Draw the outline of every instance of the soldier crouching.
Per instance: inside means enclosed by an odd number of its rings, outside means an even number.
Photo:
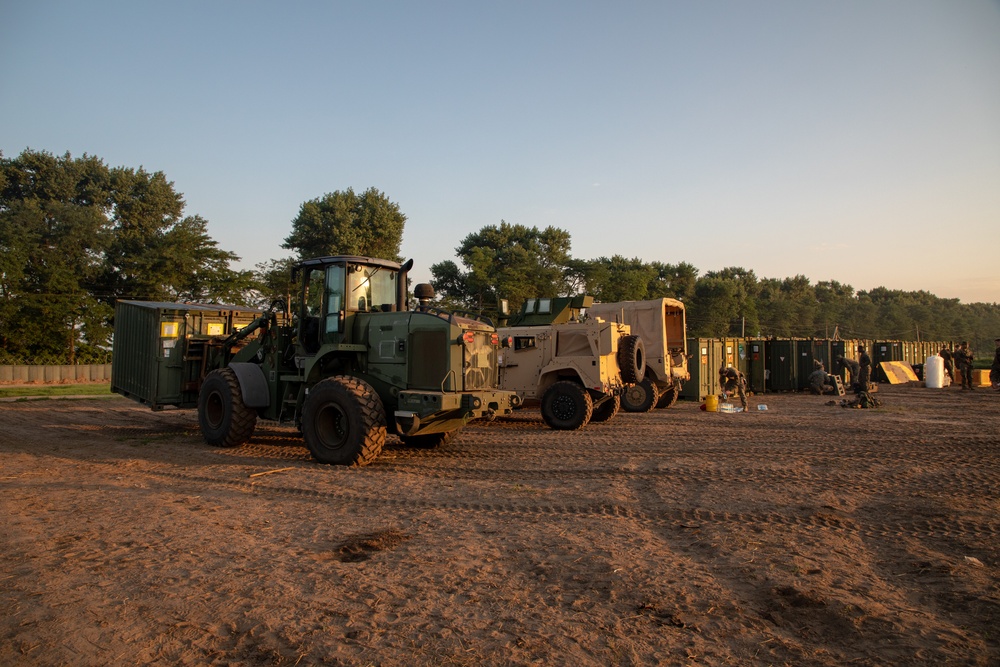
[[[746,380],[744,374],[730,366],[728,367],[721,367],[719,373],[719,383],[724,398],[727,398],[735,392],[738,394],[744,412],[748,411],[748,405],[746,387]]]

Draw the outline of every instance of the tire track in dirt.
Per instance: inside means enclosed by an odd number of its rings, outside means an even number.
[[[950,517],[916,518],[900,521],[863,522],[854,519],[826,514],[793,515],[780,513],[753,513],[718,511],[700,508],[668,508],[661,512],[650,512],[622,503],[524,503],[502,500],[491,502],[458,502],[448,499],[381,496],[373,496],[346,489],[334,490],[278,485],[169,471],[149,471],[152,476],[183,481],[205,486],[220,486],[260,495],[330,500],[365,505],[411,510],[441,510],[540,516],[549,518],[568,517],[621,518],[648,525],[682,530],[708,525],[740,524],[803,530],[828,530],[865,537],[909,536],[916,538],[937,537],[991,539],[1000,537],[1000,522],[976,522],[968,520],[956,520]]]

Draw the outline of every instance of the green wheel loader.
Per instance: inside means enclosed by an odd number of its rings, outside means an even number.
[[[398,435],[405,444],[429,448],[445,443],[470,420],[511,413],[520,401],[515,392],[498,390],[498,335],[491,322],[466,313],[444,311],[425,305],[409,310],[406,277],[412,265],[358,256],[329,256],[297,262],[291,276],[298,290],[291,304],[276,302],[263,313],[214,304],[176,304],[119,300],[116,311],[111,390],[153,407],[197,408],[200,427],[207,443],[225,447],[240,446],[252,437],[258,418],[297,424],[313,457],[324,464],[365,465],[377,458],[389,433]],[[416,291],[427,294],[430,286],[418,285]]]

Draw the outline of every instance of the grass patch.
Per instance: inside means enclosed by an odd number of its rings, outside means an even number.
[[[39,397],[88,396],[101,397],[110,397],[114,395],[110,390],[110,383],[104,384],[91,384],[46,385],[6,386],[0,386],[0,398]]]

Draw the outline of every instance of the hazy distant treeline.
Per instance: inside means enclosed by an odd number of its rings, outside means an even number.
[[[100,159],[26,150],[15,158],[0,157],[0,363],[29,358],[64,359],[70,363],[104,355],[111,339],[114,302],[120,298],[167,301],[184,300],[260,306],[289,291],[288,268],[293,259],[328,254],[358,254],[398,260],[406,216],[384,194],[372,188],[357,194],[352,189],[332,192],[302,204],[282,247],[294,254],[259,264],[255,271],[233,270],[237,255],[224,250],[207,234],[207,221],[198,215],[185,216],[183,199],[163,173],[123,167],[109,167]],[[812,336],[875,339],[970,340],[981,354],[992,350],[992,339],[1000,334],[1000,305],[964,304],[923,292],[903,292],[879,288],[864,292],[831,280],[814,284],[804,276],[780,279],[758,278],[753,271],[737,267],[701,274],[692,264],[649,262],[617,256],[583,260],[570,257],[570,233],[557,228],[530,228],[503,222],[467,236],[456,249],[456,260],[432,265],[433,282],[441,304],[495,315],[499,299],[507,299],[515,311],[527,297],[588,293],[602,302],[666,297],[681,298],[687,305],[690,336],[758,335],[786,337]]]

